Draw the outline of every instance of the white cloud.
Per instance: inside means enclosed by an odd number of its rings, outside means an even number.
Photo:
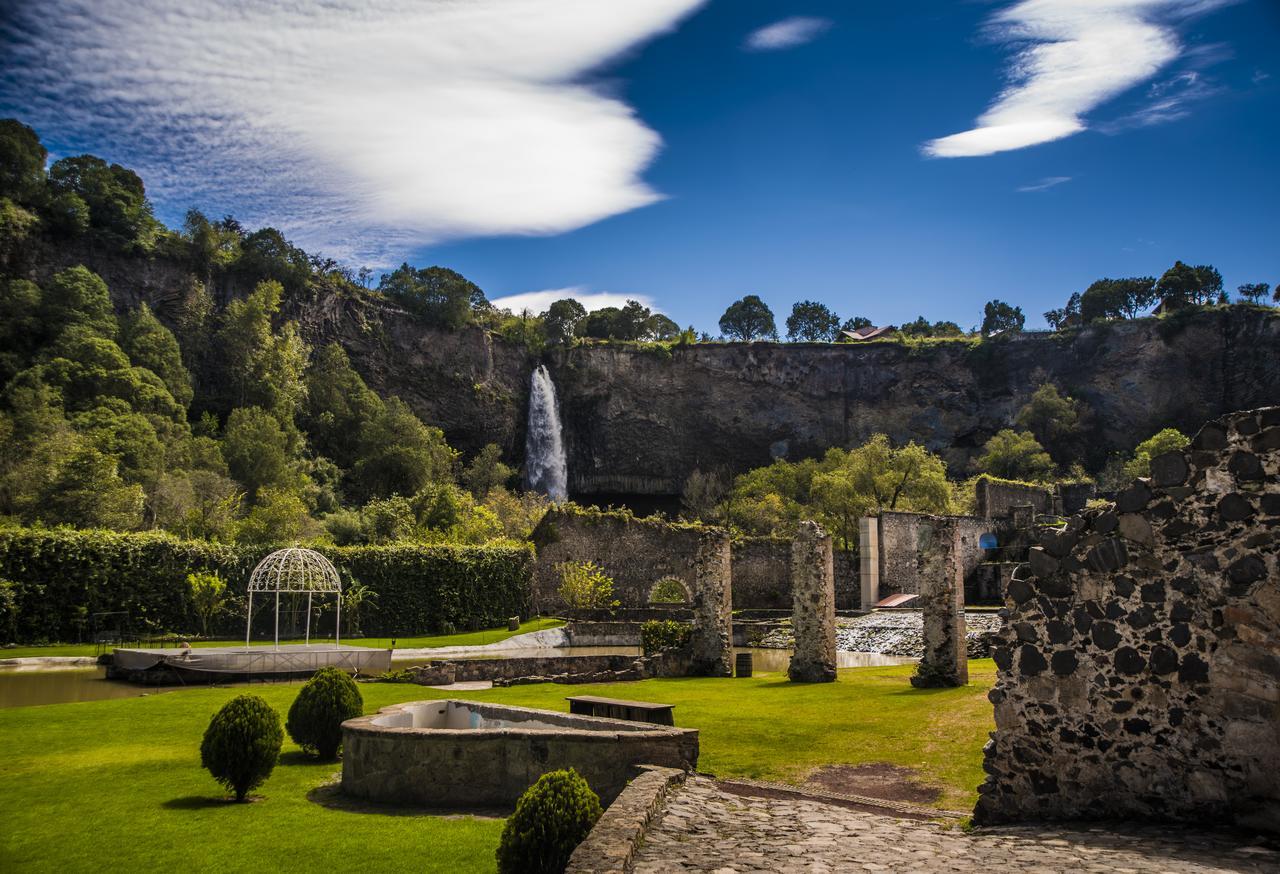
[[[1052,176],[1043,178],[1037,182],[1022,186],[1016,189],[1019,192],[1038,192],[1047,190],[1056,186],[1070,181],[1072,177],[1066,176]]]
[[[772,51],[790,49],[811,42],[831,26],[831,20],[815,17],[796,16],[784,19],[756,30],[749,35],[744,44],[745,48],[756,51]]]
[[[1136,128],[1149,126],[1177,120],[1188,116],[1191,111],[1190,105],[1221,93],[1223,89],[1207,82],[1196,71],[1187,71],[1161,82],[1153,84],[1147,91],[1147,104],[1121,118],[1098,125],[1100,131],[1107,134],[1113,134]]]
[[[609,292],[591,292],[584,286],[573,286],[564,288],[527,292],[498,298],[490,302],[495,306],[516,313],[526,310],[534,314],[539,314],[545,311],[553,302],[567,298],[577,300],[589,312],[612,306],[621,308],[630,300],[634,300],[652,309],[654,305],[652,298],[646,295],[624,294]]]
[[[657,134],[640,123],[631,107],[588,78],[597,67],[672,27],[705,0],[636,0],[624,4],[582,0],[299,0],[286,4],[247,0],[197,4],[183,0],[51,0],[12,7],[0,25],[0,51],[6,55],[0,97],[46,138],[132,165],[170,211],[199,204],[215,215],[232,209],[248,223],[271,222],[302,243],[345,257],[375,258],[414,244],[474,235],[558,233],[648,204],[661,197],[638,177],[662,145]]]
[[[933,157],[983,156],[1057,140],[1086,129],[1084,115],[1097,106],[1153,76],[1184,52],[1173,25],[1177,19],[1228,4],[1235,0],[1023,0],[992,16],[989,29],[995,40],[1020,46],[1010,66],[1009,84],[970,130],[926,142],[922,151]]]

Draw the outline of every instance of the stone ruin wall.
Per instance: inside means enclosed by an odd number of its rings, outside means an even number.
[[[1055,512],[1054,492],[1046,487],[996,480],[984,476],[979,478],[975,486],[976,515],[985,519],[1005,518],[1011,515],[1014,507],[1031,505],[1037,514],[1051,514]]]
[[[951,544],[932,537],[939,518],[953,519],[961,541],[961,557],[963,577],[967,579],[983,561],[984,553],[978,546],[980,535],[994,530],[992,521],[975,517],[939,517],[914,513],[884,512],[879,517],[879,555],[880,561],[879,598],[898,593],[921,594],[925,576],[933,565],[933,551],[950,551]]]
[[[832,538],[815,522],[802,520],[792,545],[792,571],[794,651],[789,664],[788,675],[793,682],[832,682],[836,680],[837,656]]]
[[[1113,507],[1074,516],[1063,533],[1049,535],[1030,554],[1029,571],[1009,584],[1008,621],[995,656],[999,679],[991,693],[997,728],[985,750],[986,781],[981,787],[974,821],[987,823],[1018,820],[1121,817],[1229,823],[1280,831],[1280,407],[1224,416],[1204,426],[1186,451],[1167,453],[1152,460],[1152,475],[1120,493]]]
[[[551,509],[531,537],[539,552],[532,576],[534,608],[543,613],[559,611],[565,607],[558,595],[560,580],[555,566],[563,561],[593,560],[614,580],[614,596],[623,608],[636,609],[650,607],[649,596],[654,584],[666,577],[678,577],[688,589],[693,583],[698,529],[610,513],[580,513]],[[730,548],[733,609],[792,610],[791,540],[771,537],[747,537],[734,540]],[[856,553],[834,552],[835,603],[838,610],[856,610],[860,606],[859,577]]]

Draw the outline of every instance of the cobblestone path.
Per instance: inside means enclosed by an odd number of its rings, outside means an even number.
[[[768,872],[775,874],[797,872],[925,871],[1066,874],[1070,872],[1280,872],[1280,853],[1248,840],[1178,829],[1137,826],[1116,829],[1041,826],[986,829],[974,836],[931,823],[906,821],[801,799],[781,800],[742,797],[723,792],[705,777],[692,777],[663,810],[638,853],[635,874]]]

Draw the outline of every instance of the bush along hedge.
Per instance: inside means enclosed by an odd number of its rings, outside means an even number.
[[[91,614],[120,611],[128,614],[127,627],[136,632],[193,632],[199,625],[186,575],[199,572],[219,574],[227,583],[227,601],[210,626],[211,634],[235,637],[243,634],[246,586],[251,570],[271,549],[183,540],[161,533],[124,533],[93,530],[0,528],[0,578],[13,583],[7,588],[0,633],[22,643],[85,639],[92,630]],[[345,588],[355,579],[377,594],[361,608],[361,630],[372,636],[434,633],[446,627],[473,628],[502,624],[509,615],[528,615],[533,551],[527,546],[396,545],[318,548],[338,567]],[[331,614],[320,623],[328,635],[333,621]],[[332,597],[319,600],[331,606]]]
[[[345,721],[363,715],[363,698],[356,684],[349,675],[334,667],[325,667],[314,674],[300,690],[289,710],[286,726],[289,736],[305,751],[323,760],[335,759],[342,742],[341,724]]]
[[[518,800],[516,810],[506,821],[496,855],[500,874],[562,874],[574,850],[589,833],[602,812],[598,796],[575,769],[551,771],[541,776]]]
[[[645,655],[654,655],[664,652],[677,652],[687,646],[692,635],[693,628],[691,624],[670,620],[650,620],[643,623],[641,627],[642,650]]]

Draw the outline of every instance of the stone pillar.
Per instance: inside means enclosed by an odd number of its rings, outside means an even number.
[[[700,536],[695,562],[692,600],[694,630],[690,643],[690,673],[694,675],[732,677],[732,637],[731,542],[727,531],[704,531]]]
[[[836,678],[835,605],[832,540],[815,521],[800,522],[798,534],[792,543],[791,573],[793,594],[793,626],[795,638],[794,653],[790,661],[788,673],[790,680],[798,682],[833,682]]]
[[[878,517],[865,517],[859,520],[860,607],[864,611],[870,611],[880,599],[879,521]]]
[[[960,532],[956,519],[943,517],[921,517],[917,544],[921,570],[918,601],[923,613],[924,654],[910,683],[917,687],[941,687],[965,685],[968,681],[964,609],[963,563],[960,551]]]

